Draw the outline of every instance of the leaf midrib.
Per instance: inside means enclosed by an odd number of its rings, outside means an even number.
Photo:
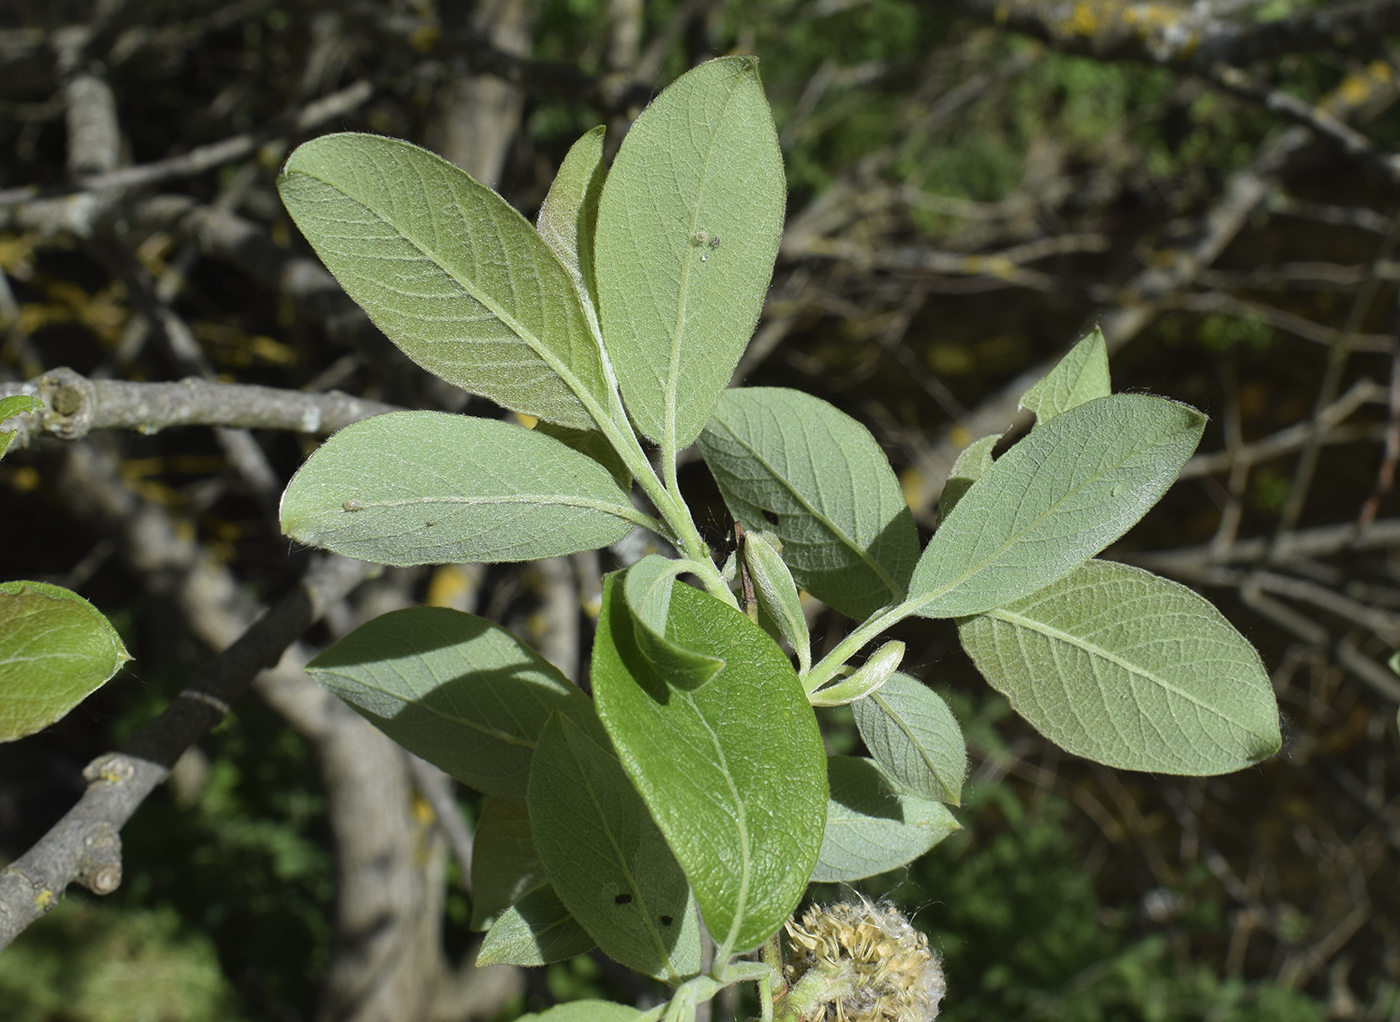
[[[995,562],[1011,547],[1020,542],[1025,535],[1059,512],[1059,508],[1068,500],[1111,473],[1119,470],[1129,458],[1153,447],[1163,445],[1172,437],[1188,430],[1175,429],[1157,436],[1149,443],[1133,449],[1125,457],[1090,477],[1074,489],[1066,491],[1060,499],[1032,519],[1030,523],[1016,533],[1012,534],[983,559],[943,585],[934,589],[926,595],[912,598],[905,603],[912,613],[923,609],[931,602],[944,596]],[[1157,471],[1152,478],[1160,478],[1161,472]],[[915,574],[917,578],[918,569],[916,565]]]
[[[674,453],[676,446],[677,396],[680,367],[681,340],[684,329],[690,277],[696,251],[690,240],[698,229],[698,213],[701,196],[704,192],[715,140],[723,124],[727,111],[743,84],[743,75],[736,75],[707,143],[701,166],[699,183],[696,187],[686,247],[686,256],[682,266],[675,322],[672,331],[664,398],[664,416],[665,448]]]
[[[957,793],[953,792],[943,780],[940,770],[922,744],[917,740],[913,731],[905,722],[904,716],[891,707],[881,692],[877,691],[870,696],[875,702],[896,725],[908,740],[943,791],[950,799],[957,799]]]
[[[1122,669],[1131,675],[1160,688],[1169,695],[1179,697],[1228,725],[1258,737],[1267,737],[1256,733],[1218,708],[1205,702],[1183,689],[1098,644],[1028,616],[1001,608],[987,612],[985,616],[999,620],[1082,650],[1092,657],[1096,656]]]
[[[645,527],[649,524],[634,507],[573,495],[523,494],[492,496],[438,496],[414,498],[397,501],[363,500],[363,508],[353,512],[340,507],[333,508],[326,516],[332,520],[339,520],[347,516],[356,516],[372,509],[398,509],[434,506],[443,504],[472,506],[514,504],[575,507],[604,512]]]

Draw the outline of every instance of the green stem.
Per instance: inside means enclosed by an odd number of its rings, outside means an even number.
[[[712,595],[735,607],[738,602],[715,566],[709,548],[704,542],[679,491],[676,474],[674,449],[662,452],[667,481],[663,482],[643,450],[636,434],[630,424],[611,367],[606,370],[610,381],[609,408],[605,411],[586,393],[578,395],[586,409],[658,511],[669,529],[658,532],[698,567],[695,573]],[[601,336],[595,329],[595,338],[601,351],[606,352]]]
[[[802,678],[804,689],[809,694],[833,678],[850,657],[888,628],[913,613],[915,604],[906,601],[868,619],[846,637]]]
[[[668,526],[667,532],[660,532],[694,565],[692,569],[712,595],[735,607],[739,604],[714,564],[710,551],[698,532],[688,508],[680,497],[659,478],[631,428],[622,429],[616,420],[610,418],[599,423],[601,429]],[[674,457],[667,462],[673,467],[669,474],[674,478]]]

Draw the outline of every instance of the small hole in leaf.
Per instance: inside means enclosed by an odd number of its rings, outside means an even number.
[[[668,926],[672,925],[674,921],[672,916],[668,915],[661,915],[660,920],[663,926]]]
[[[623,893],[615,896],[614,900],[616,905],[624,905],[629,903],[633,900],[633,896],[631,894]]]
[[[775,512],[765,509],[762,512],[763,516],[768,523],[773,525],[777,525],[779,520],[778,516]]]

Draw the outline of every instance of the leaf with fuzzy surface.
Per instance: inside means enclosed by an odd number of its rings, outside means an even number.
[[[1241,769],[1275,753],[1281,745],[1277,706],[1267,674],[1255,649],[1210,603],[1184,586],[1123,564],[1092,560],[1064,579],[1026,599],[958,623],[961,641],[984,676],[1037,730],[1068,751],[1114,767],[1173,774],[1210,775]]]
[[[625,136],[604,185],[598,211],[595,272],[603,335],[630,416],[642,432],[671,452],[689,445],[704,426],[750,339],[765,298],[781,236],[785,204],[785,178],[777,136],[754,58],[735,56],[705,62],[679,78],[642,113]]]
[[[686,585],[676,585],[671,592],[667,633],[684,647],[717,658],[725,665],[709,682],[693,690],[674,686],[638,651],[621,580],[611,577],[606,584],[593,657],[592,680],[598,709],[619,756],[693,886],[707,927],[726,954],[755,948],[782,924],[800,900],[821,842],[826,802],[824,755],[817,722],[788,659],[766,633],[737,610]]]
[[[590,428],[609,408],[609,384],[599,348],[568,270],[536,231],[500,196],[442,158],[403,141],[363,134],[345,133],[324,136],[299,145],[285,164],[278,185],[285,207],[333,275],[383,332],[413,360],[448,382],[519,412],[578,428]]]
[[[828,761],[830,792],[826,831],[817,865],[811,877],[814,882],[854,881],[905,865],[961,827],[944,805],[903,791],[870,759],[833,755]]]
[[[899,484],[879,444],[861,424],[823,400],[786,388],[741,388],[727,391],[700,438],[700,448],[732,514],[751,532],[770,531],[782,542],[783,558],[798,585],[837,610],[859,621],[883,606],[902,600],[919,554],[917,530]]]
[[[1139,395],[1118,395],[1089,401],[1061,413],[1033,431],[1003,455],[967,490],[924,550],[910,582],[909,611],[928,617],[953,617],[974,614],[1011,603],[1067,575],[1134,525],[1170,486],[1199,441],[1206,419],[1197,410],[1165,399]]]
[[[1020,406],[1036,413],[1037,426],[1042,425],[1058,414],[1092,399],[1108,396],[1111,392],[1106,342],[1100,328],[1096,328],[1077,343],[1055,367],[1052,371],[1030,388],[1020,399]]]
[[[486,934],[476,960],[476,965],[507,964],[523,966],[538,966],[568,959],[587,952],[596,946],[596,942],[568,912],[552,887],[547,884],[530,892],[500,915]]]
[[[966,748],[958,722],[945,702],[922,682],[903,673],[895,673],[878,691],[853,704],[856,722],[867,748],[886,773],[898,782],[903,789],[927,799],[958,805],[967,763]]]
[[[299,541],[360,559],[395,565],[529,560],[603,547],[627,535],[642,518],[607,467],[550,436],[506,422],[436,412],[416,411],[379,415],[343,429],[319,448],[294,476],[283,495],[280,512],[283,531]]]
[[[362,625],[313,659],[306,669],[321,684],[358,711],[398,743],[483,793],[523,803],[531,761],[541,729],[556,710],[600,737],[602,733],[590,700],[555,668],[509,632],[485,619],[447,608],[421,606],[390,612]]]
[[[562,902],[609,956],[628,967],[674,984],[701,970],[701,949],[695,905],[683,872],[610,747],[600,744],[562,715],[555,715],[542,731],[531,770],[528,804],[535,847]]]

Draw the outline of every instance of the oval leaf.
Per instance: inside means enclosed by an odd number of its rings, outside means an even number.
[[[596,274],[604,341],[630,414],[641,431],[671,452],[689,445],[703,428],[749,341],[765,299],[781,235],[785,204],[785,178],[777,136],[753,57],[734,56],[703,63],[676,80],[640,115],[625,137],[604,185],[598,212]]]
[[[922,682],[903,673],[895,673],[876,693],[853,704],[855,719],[865,745],[881,768],[906,791],[924,798],[959,805],[961,788],[967,768],[966,748],[958,722],[945,702]]]
[[[344,132],[316,138],[298,147],[287,161],[277,185],[286,208],[332,274],[378,327],[415,362],[447,381],[519,412],[582,429],[601,421],[608,404],[609,386],[601,355],[568,271],[538,234],[503,198],[442,158],[403,141]]]
[[[1092,399],[1109,396],[1111,392],[1108,357],[1105,340],[1100,329],[1096,327],[1066,354],[1051,372],[1026,391],[1019,403],[1021,407],[1035,412],[1038,427],[1058,414]]]
[[[624,594],[632,620],[635,640],[638,650],[649,662],[654,673],[683,688],[693,689],[710,681],[724,665],[723,660],[682,646],[667,634],[672,589],[676,586],[677,563],[650,553],[632,566],[624,577]]]
[[[416,411],[379,415],[344,428],[320,447],[293,477],[281,500],[282,531],[299,541],[361,559],[394,565],[517,561],[556,556],[610,545],[643,520],[607,468],[552,437],[505,422],[436,412]]]
[[[993,450],[1004,434],[992,434],[973,441],[959,453],[945,481],[938,507],[939,521],[945,520],[961,498],[976,481],[989,470],[994,462]]]
[[[475,965],[508,964],[523,966],[538,966],[568,959],[592,950],[597,944],[583,927],[571,916],[551,886],[546,884],[527,894],[515,904],[504,911],[487,932],[475,961]]]
[[[974,614],[1008,604],[1062,578],[1124,533],[1165,493],[1198,443],[1206,418],[1194,409],[1165,399],[1138,395],[1120,395],[1092,400],[1062,413],[1037,428],[994,463],[963,496],[926,548],[911,579],[909,607],[912,612],[934,618]]]
[[[532,756],[541,729],[556,710],[601,738],[601,730],[589,699],[548,662],[506,630],[479,617],[446,608],[422,606],[390,612],[364,624],[313,659],[306,669],[318,682],[354,708],[397,742],[482,793],[523,803]]]
[[[628,967],[674,984],[701,970],[701,948],[695,904],[684,874],[613,752],[599,744],[562,715],[555,714],[541,734],[530,777],[528,802],[534,843],[559,898],[608,955]]]
[[[748,531],[770,531],[781,540],[784,559],[798,585],[837,610],[859,620],[888,604],[902,599],[919,554],[917,530],[899,484],[880,446],[863,426],[823,400],[786,388],[742,388],[727,391],[700,438],[700,448],[732,514]]]
[[[961,827],[944,805],[901,791],[870,759],[833,755],[828,761],[830,792],[826,831],[818,864],[811,877],[814,882],[854,881],[903,866],[924,853]]]
[[[30,735],[61,719],[91,693],[108,681],[131,658],[114,628],[98,610],[80,596],[64,588],[42,582],[16,581],[0,583],[0,741],[8,742]]]
[[[1114,767],[1173,774],[1210,775],[1240,769],[1276,753],[1281,743],[1276,700],[1258,653],[1210,603],[1188,588],[1127,565],[1093,560],[1059,582],[1026,599],[958,624],[962,643],[984,676],[1036,730],[1068,751]]]
[[[709,930],[721,947],[716,959],[757,946],[781,925],[799,902],[822,840],[826,803],[824,754],[818,726],[789,660],[766,634],[737,610],[686,585],[673,587],[668,633],[684,646],[724,660],[725,667],[707,684],[692,691],[670,685],[637,649],[621,582],[607,580],[593,656],[592,678],[598,709],[621,760],[690,880]]]

